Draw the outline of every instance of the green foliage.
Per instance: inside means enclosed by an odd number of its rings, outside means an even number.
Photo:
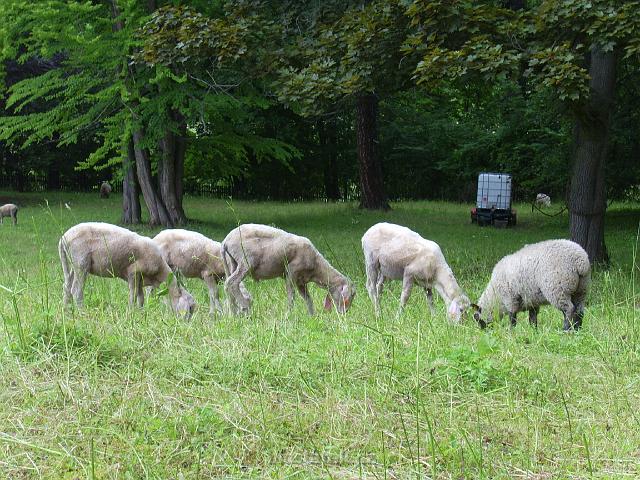
[[[417,33],[408,37],[404,47],[404,52],[418,52],[422,58],[413,74],[418,84],[429,86],[470,76],[490,81],[516,75],[521,70],[536,88],[548,88],[556,92],[560,99],[575,103],[584,101],[589,95],[589,77],[583,61],[586,53],[595,45],[605,51],[618,50],[626,58],[637,56],[640,34],[640,1],[616,2],[606,0],[595,0],[587,2],[579,0],[547,0],[534,4],[531,8],[515,11],[503,8],[499,2],[459,2],[414,0],[407,9],[412,25],[417,28]]]
[[[376,0],[362,5],[358,2],[347,2],[324,21],[320,20],[311,24],[309,28],[293,38],[293,46],[285,52],[286,62],[279,71],[274,84],[280,101],[293,107],[305,115],[311,115],[334,109],[337,103],[350,101],[353,95],[365,92],[373,92],[382,95],[396,91],[408,83],[411,61],[403,58],[399,48],[408,32],[408,21],[401,2],[393,0]]]
[[[127,153],[127,144],[133,130],[143,129],[144,139],[140,146],[148,148],[155,159],[159,141],[168,130],[176,132],[182,121],[190,126],[189,147],[191,152],[213,149],[212,154],[195,159],[195,172],[203,162],[217,162],[229,172],[237,172],[251,155],[263,160],[290,161],[297,156],[297,150],[281,141],[260,136],[253,132],[251,118],[254,112],[271,104],[254,89],[246,85],[236,92],[243,74],[231,68],[232,64],[252,59],[245,59],[249,41],[258,46],[260,39],[255,34],[246,5],[236,4],[232,13],[215,7],[206,12],[220,14],[220,18],[205,22],[216,39],[209,47],[216,50],[217,63],[191,65],[185,59],[172,57],[166,63],[163,56],[175,51],[169,41],[175,38],[178,23],[194,43],[198,42],[195,25],[205,17],[188,9],[161,8],[150,17],[141,2],[117,2],[121,12],[116,19],[108,3],[94,4],[77,0],[40,3],[34,8],[27,8],[24,0],[8,0],[0,6],[0,19],[8,25],[0,33],[4,58],[25,60],[34,56],[62,55],[60,66],[41,75],[24,79],[9,87],[7,102],[8,113],[0,119],[0,140],[8,141],[23,149],[44,141],[54,141],[59,148],[89,138],[96,143],[94,149],[87,158],[76,159],[78,168],[104,168],[119,165]],[[185,38],[185,53],[194,46]],[[230,102],[229,92],[239,94]],[[152,62],[153,54],[160,58]]]
[[[455,346],[441,358],[436,359],[433,363],[433,374],[445,381],[444,385],[446,389],[452,388],[461,389],[470,386],[480,391],[486,391],[503,386],[507,374],[505,362],[498,357],[499,344],[493,337],[483,336],[478,339],[475,348],[471,348],[467,345],[459,345]]]
[[[549,95],[539,94],[523,97],[520,93],[518,85],[504,82],[489,91],[471,87],[461,91],[452,89],[443,91],[441,96],[428,95],[419,89],[392,97],[381,104],[380,149],[389,193],[392,198],[443,198],[469,201],[474,199],[478,173],[482,171],[503,171],[513,173],[516,199],[530,199],[539,191],[546,192],[561,201],[567,180],[570,151],[570,124],[558,109],[549,108]]]

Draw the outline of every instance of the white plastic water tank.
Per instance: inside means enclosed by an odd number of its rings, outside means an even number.
[[[510,174],[498,173],[480,173],[478,179],[477,202],[477,208],[500,209],[509,210],[511,202],[511,191],[512,183]]]

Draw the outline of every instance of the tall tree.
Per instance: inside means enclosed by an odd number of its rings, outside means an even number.
[[[589,254],[592,261],[607,263],[609,259],[604,238],[604,222],[606,206],[606,194],[604,169],[608,151],[616,78],[616,54],[612,51],[604,52],[600,46],[593,45],[589,54],[589,80],[590,94],[576,114],[575,127],[575,150],[573,171],[568,199],[570,222],[570,238],[582,245]]]

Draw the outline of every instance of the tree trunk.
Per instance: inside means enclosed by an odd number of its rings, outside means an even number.
[[[575,128],[575,156],[568,203],[570,215],[570,238],[581,245],[586,251],[592,263],[608,263],[608,256],[604,239],[604,226],[606,203],[606,197],[604,167],[608,148],[611,112],[613,107],[616,73],[616,56],[614,52],[604,52],[594,45],[591,50],[589,71],[591,78],[590,82],[591,96],[584,108],[577,114]]]
[[[340,200],[339,177],[338,179],[337,141],[336,122],[335,117],[327,120],[318,122],[319,132],[319,139],[321,154],[324,158],[324,178],[325,194],[327,199],[333,201]]]
[[[135,162],[136,162],[134,145],[132,139],[128,143],[128,157],[123,166],[124,170],[123,187],[123,213],[122,222],[125,224],[137,224],[141,222],[141,207],[139,197],[140,190],[136,176]]]
[[[136,160],[136,167],[139,184],[146,204],[150,214],[150,225],[162,225],[166,227],[173,228],[174,225],[166,209],[161,197],[158,194],[155,188],[151,172],[151,168],[148,149],[142,147],[143,133],[139,130],[135,130],[133,134],[134,152]]]
[[[182,180],[184,160],[186,127],[182,122],[178,124],[179,133],[175,133],[171,130],[167,129],[162,140],[160,142],[161,157],[158,166],[158,176],[159,190],[163,201],[173,224],[178,225],[186,223],[187,219],[182,206]],[[175,113],[172,116],[180,122],[179,114]]]
[[[390,210],[384,187],[381,164],[377,155],[377,112],[378,100],[375,94],[362,94],[357,98],[356,117],[357,145],[360,177],[361,195],[360,208]]]

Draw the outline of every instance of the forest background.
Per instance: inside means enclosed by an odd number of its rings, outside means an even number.
[[[593,261],[607,261],[603,218],[608,199],[636,198],[639,194],[638,77],[640,2],[511,0],[479,2],[436,0],[315,1],[209,1],[59,0],[44,2],[5,0],[0,7],[0,39],[2,67],[0,134],[0,187],[18,190],[87,190],[107,178],[124,192],[123,223],[141,222],[140,192],[152,225],[176,226],[188,220],[181,202],[185,192],[249,199],[296,200],[358,200],[365,209],[388,209],[390,200],[419,199],[474,200],[476,175],[483,170],[513,173],[516,199],[529,200],[542,191],[569,209],[570,237],[585,247]]]

